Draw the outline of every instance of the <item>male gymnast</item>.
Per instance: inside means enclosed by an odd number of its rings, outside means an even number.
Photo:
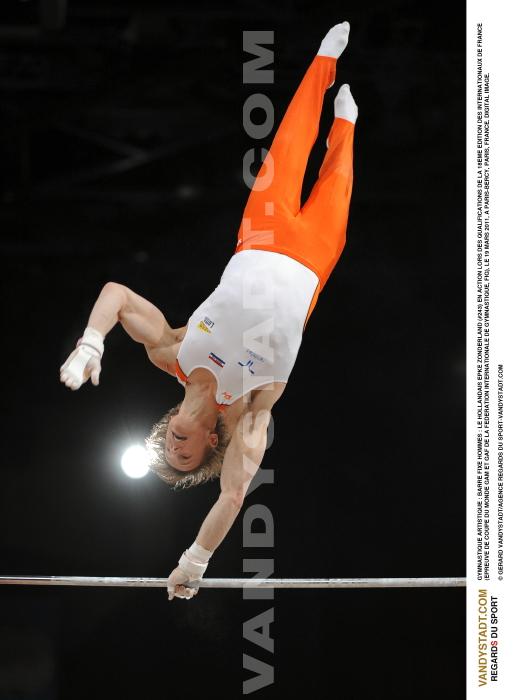
[[[344,249],[353,178],[353,139],[358,110],[347,84],[342,85],[335,99],[333,120],[319,177],[306,203],[301,207],[301,190],[308,158],[317,136],[325,91],[335,83],[336,62],[348,44],[349,22],[333,26],[322,41],[285,114],[257,176],[244,211],[235,250],[212,294],[195,310],[184,327],[173,329],[155,306],[120,283],[108,282],[103,288],[93,308],[81,340],[60,369],[60,381],[74,391],[89,379],[98,386],[105,337],[118,321],[133,340],[144,345],[150,361],[184,385],[184,399],[155,424],[147,441],[153,471],[174,487],[187,487],[220,476],[220,495],[206,517],[193,544],[185,551],[168,579],[168,596],[190,599],[199,590],[190,583],[202,578],[212,554],[224,539],[240,511],[250,483],[263,460],[272,407],[283,394],[298,353],[304,329],[321,292]]]

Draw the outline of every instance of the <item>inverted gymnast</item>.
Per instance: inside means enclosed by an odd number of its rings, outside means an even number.
[[[272,407],[283,394],[298,353],[304,329],[323,288],[344,249],[353,177],[352,159],[354,131],[358,110],[347,84],[342,85],[334,101],[334,119],[327,141],[327,149],[317,182],[303,208],[299,199],[308,158],[317,136],[325,91],[335,83],[336,62],[348,44],[349,22],[331,27],[292,99],[257,176],[244,211],[234,255],[230,259],[215,290],[191,315],[186,326],[173,329],[155,306],[120,283],[106,283],[93,308],[81,340],[60,369],[60,381],[74,391],[89,379],[98,386],[105,337],[118,321],[134,341],[144,344],[149,360],[184,385],[184,400],[165,414],[154,426],[147,442],[153,471],[174,487],[187,487],[220,476],[220,496],[204,520],[194,543],[185,551],[168,579],[168,597],[191,598],[199,590],[189,583],[202,578],[212,554],[224,539],[242,507],[246,492],[263,459]]]

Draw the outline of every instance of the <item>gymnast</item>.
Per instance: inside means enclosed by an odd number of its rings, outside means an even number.
[[[347,84],[342,85],[334,101],[334,119],[327,141],[327,149],[317,180],[306,203],[301,207],[301,189],[309,155],[317,137],[325,90],[334,85],[337,60],[348,44],[349,22],[330,28],[290,103],[257,176],[243,214],[235,250],[212,294],[191,314],[186,326],[173,329],[155,306],[120,283],[108,282],[102,289],[77,346],[60,369],[60,381],[74,391],[89,379],[98,386],[105,337],[118,321],[133,340],[144,345],[150,361],[184,385],[184,399],[155,424],[147,441],[153,471],[175,488],[184,488],[220,477],[220,495],[206,517],[193,544],[183,554],[168,580],[168,597],[190,598],[198,592],[192,582],[201,580],[213,552],[224,539],[240,511],[250,483],[263,460],[272,407],[282,395],[295,362],[305,327],[320,294],[344,249],[353,177],[353,139],[358,110]]]

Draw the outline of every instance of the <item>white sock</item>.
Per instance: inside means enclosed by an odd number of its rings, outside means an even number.
[[[343,118],[355,124],[358,116],[358,108],[350,91],[350,86],[347,84],[343,84],[339,90],[334,102],[335,108],[335,117]]]
[[[358,116],[358,108],[354,100],[350,91],[350,87],[347,83],[341,86],[335,100],[335,117],[342,118],[347,120],[355,124]],[[326,141],[326,146],[329,147],[329,137]]]
[[[336,25],[330,29],[322,41],[319,49],[317,55],[339,58],[346,47],[348,43],[349,32],[350,28],[349,22],[346,21]]]

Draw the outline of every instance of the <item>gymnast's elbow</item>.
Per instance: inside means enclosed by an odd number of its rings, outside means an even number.
[[[235,487],[231,487],[222,489],[220,494],[219,499],[228,506],[237,512],[239,512],[243,506],[245,495],[245,489],[241,487]]]
[[[111,280],[110,280],[105,283],[103,288],[119,294],[125,294],[125,295],[131,291],[125,284]]]
[[[120,305],[124,305],[126,303],[128,290],[126,286],[116,282],[112,281],[107,281],[103,286],[100,296],[106,298],[114,300],[115,299]]]

